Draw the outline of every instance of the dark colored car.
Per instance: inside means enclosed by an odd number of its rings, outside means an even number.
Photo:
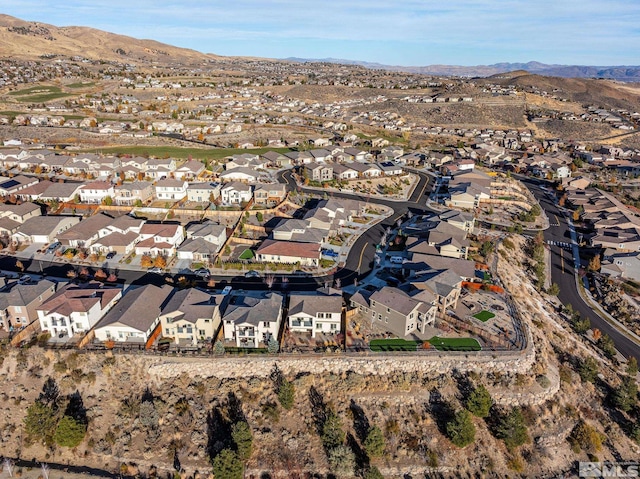
[[[111,259],[115,257],[117,253],[112,251],[113,252],[109,252],[106,256],[106,259]]]

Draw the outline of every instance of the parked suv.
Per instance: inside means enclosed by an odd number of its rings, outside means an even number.
[[[61,247],[61,243],[56,241],[57,242],[52,243],[48,246],[46,250],[46,254],[51,254]]]

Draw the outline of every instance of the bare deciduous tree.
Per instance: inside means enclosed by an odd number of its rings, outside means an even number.
[[[266,285],[271,289],[275,283],[275,275],[271,274],[267,274],[264,280]]]

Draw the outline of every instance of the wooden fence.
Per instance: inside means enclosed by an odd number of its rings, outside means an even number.
[[[33,336],[40,332],[40,324],[38,320],[32,322],[27,326],[14,335],[10,342],[11,346],[17,346],[24,341],[29,339]]]

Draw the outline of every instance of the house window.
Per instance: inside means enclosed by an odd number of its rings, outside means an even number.
[[[322,324],[320,323],[316,323],[316,330],[321,330],[322,328]]]
[[[320,318],[324,318],[324,313],[317,313],[317,317]]]
[[[178,328],[177,326],[177,330],[178,334],[182,334],[183,332],[183,327],[179,326]]]
[[[390,308],[387,308],[387,312],[389,313],[390,312]]]
[[[372,311],[372,316],[374,319],[376,314],[375,311]]]
[[[263,322],[263,327],[268,328],[270,328],[270,322]]]
[[[385,316],[385,323],[388,323],[388,318],[389,317]]]
[[[333,331],[337,330],[337,326],[339,325],[336,324],[331,324],[330,329],[331,327],[332,332]]]
[[[194,329],[190,326],[189,325],[186,329],[186,331],[188,334],[192,334],[193,330]]]
[[[382,320],[382,315],[380,314],[378,314],[378,320]]]
[[[165,330],[165,335],[169,336],[170,334],[170,330],[171,329],[167,328]]]
[[[19,306],[15,306],[14,308],[16,313],[21,313],[22,311],[21,307]]]

